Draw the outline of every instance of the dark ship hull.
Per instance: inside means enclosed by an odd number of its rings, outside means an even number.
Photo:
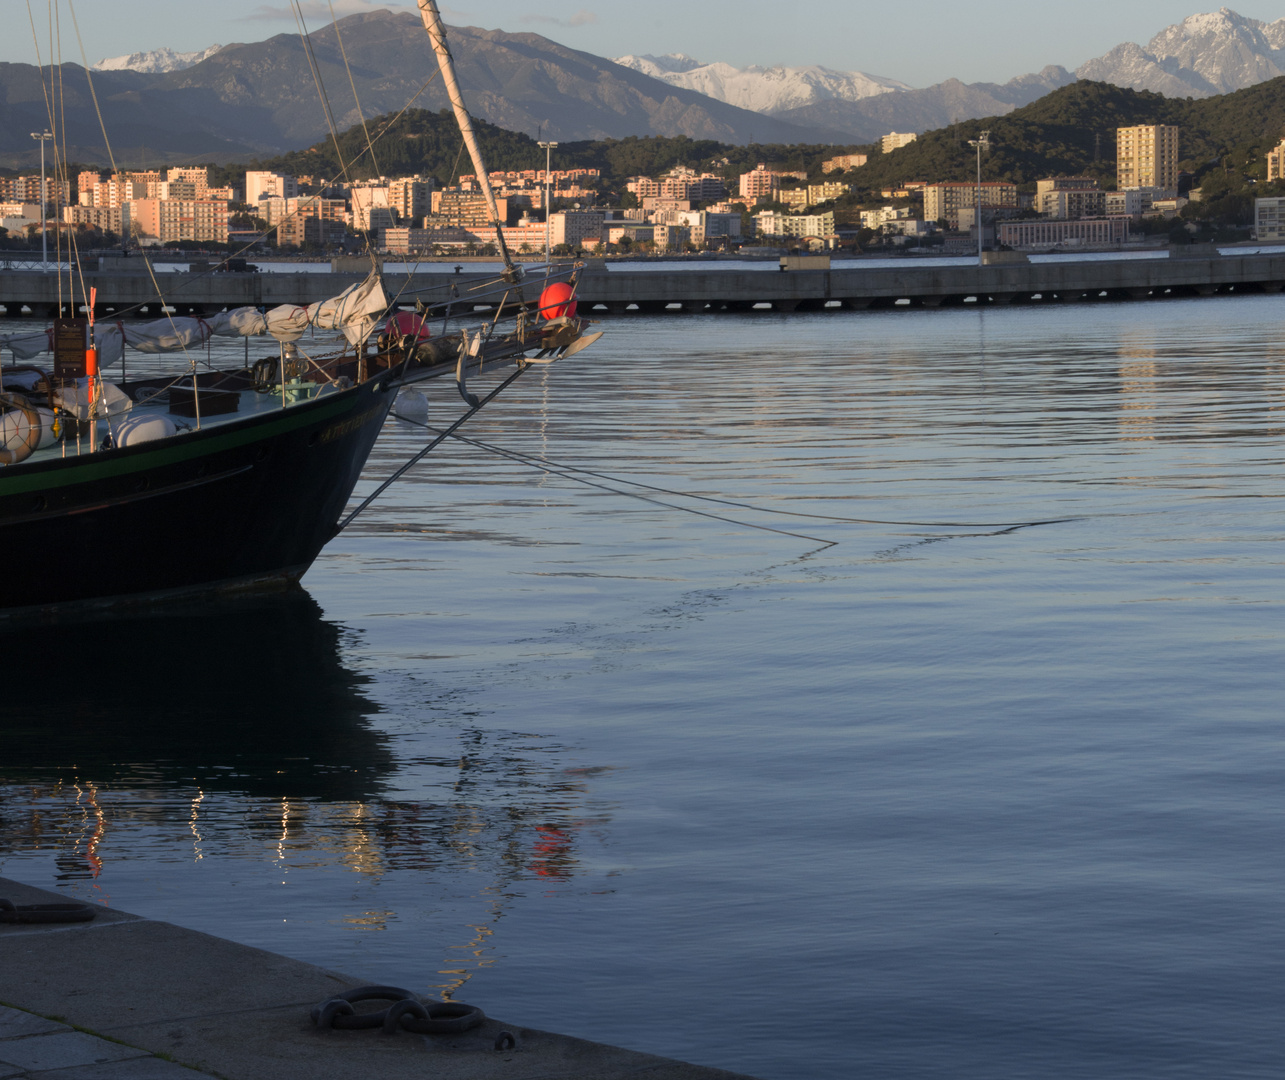
[[[336,525],[397,394],[389,380],[376,378],[295,406],[216,425],[179,437],[0,470],[0,547],[8,564],[0,579],[0,612],[32,614],[73,605],[137,602],[201,592],[284,586],[297,581],[336,532]]]

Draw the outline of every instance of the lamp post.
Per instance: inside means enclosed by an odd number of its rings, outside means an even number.
[[[990,149],[989,137],[990,131],[985,129],[977,140],[969,140],[969,145],[976,148],[977,162],[977,187],[975,221],[978,238],[978,252],[979,268],[983,262],[982,196],[981,165],[981,153],[983,148]]]
[[[41,222],[42,244],[42,270],[47,270],[47,188],[45,176],[45,142],[55,137],[51,132],[45,131],[41,133],[31,133],[31,137],[40,142],[41,154]]]
[[[537,145],[546,150],[545,191],[546,239],[546,264],[551,263],[551,223],[550,219],[551,207],[551,150],[559,145],[557,141],[540,141]]]

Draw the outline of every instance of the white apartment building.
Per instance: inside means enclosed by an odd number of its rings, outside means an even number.
[[[582,247],[588,240],[597,244],[601,239],[606,216],[603,210],[582,210],[557,211],[549,215],[550,244],[555,247],[564,244],[574,248]]]
[[[1285,197],[1255,198],[1255,216],[1253,238],[1259,241],[1278,241],[1285,240]]]
[[[917,139],[917,133],[903,133],[891,132],[881,138],[881,148],[883,154],[889,154],[894,150],[908,145]]]
[[[832,211],[817,215],[792,215],[771,211],[766,211],[755,216],[758,236],[762,236],[826,238],[835,235],[835,217]]]
[[[265,171],[247,171],[245,175],[246,179],[245,201],[252,207],[257,205],[263,196],[274,196],[284,199],[298,196],[298,183],[296,177]]]
[[[390,190],[388,186],[354,186],[350,191],[351,221],[354,229],[360,231],[393,227],[397,225],[396,216],[391,207],[389,198]]]
[[[860,211],[861,227],[873,230],[879,230],[885,225],[893,222],[912,219],[912,213],[910,208],[901,208],[886,206],[869,211]]]

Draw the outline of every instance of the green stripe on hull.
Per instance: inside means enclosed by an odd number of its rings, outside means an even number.
[[[54,467],[37,469],[12,476],[4,476],[8,469],[0,470],[0,497],[93,482],[179,463],[259,441],[336,417],[356,406],[356,400],[348,402],[336,401],[326,406],[308,410],[302,415],[291,415],[218,434],[192,433],[204,437],[196,438],[178,436],[152,451],[95,461],[92,456],[74,459],[74,464],[54,463]]]

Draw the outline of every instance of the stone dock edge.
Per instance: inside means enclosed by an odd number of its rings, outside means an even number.
[[[0,924],[0,1080],[174,1080],[206,1074],[229,1080],[420,1080],[427,1075],[441,1080],[754,1080],[747,1076],[488,1019],[484,1025],[461,1035],[429,1036],[373,1030],[319,1032],[308,1018],[311,1007],[343,990],[379,982],[377,978],[362,979],[167,923],[96,905],[93,922],[65,924]],[[66,903],[68,897],[0,877],[0,896],[18,905]],[[514,1034],[516,1048],[496,1049],[501,1031]]]

